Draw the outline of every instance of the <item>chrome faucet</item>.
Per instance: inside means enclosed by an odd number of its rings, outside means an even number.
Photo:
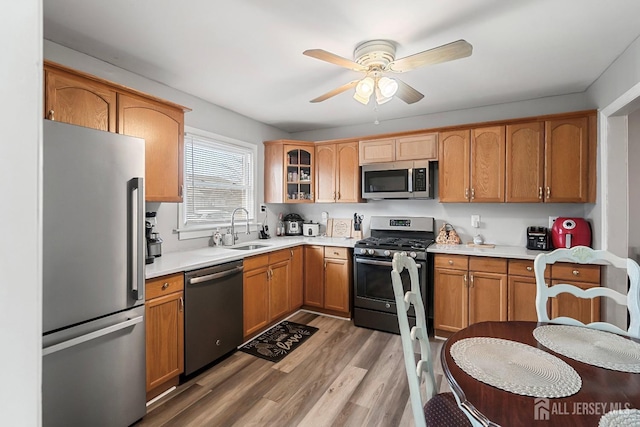
[[[233,209],[233,211],[231,217],[231,232],[234,237],[234,245],[236,240],[238,240],[238,236],[236,231],[235,230],[235,215],[238,210],[243,210],[246,214],[246,234],[248,235],[250,234],[249,225],[249,213],[247,209],[240,207]]]

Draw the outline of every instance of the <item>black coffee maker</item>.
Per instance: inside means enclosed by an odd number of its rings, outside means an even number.
[[[162,240],[159,236],[159,233],[155,232],[154,229],[157,224],[156,215],[158,214],[155,212],[146,212],[145,216],[146,218],[145,224],[146,246],[146,252],[145,263],[149,264],[154,262],[155,257],[161,257],[161,248]]]

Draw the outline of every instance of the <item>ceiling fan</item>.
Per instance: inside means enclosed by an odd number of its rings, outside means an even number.
[[[321,49],[314,49],[303,51],[304,55],[328,62],[351,70],[365,73],[365,77],[361,79],[352,81],[311,100],[312,103],[321,102],[355,87],[354,98],[365,105],[369,102],[371,95],[375,94],[376,101],[379,105],[389,101],[395,95],[409,105],[422,99],[424,95],[412,87],[398,79],[386,77],[386,73],[403,73],[425,65],[431,65],[471,56],[473,46],[464,40],[460,40],[395,60],[395,44],[386,40],[372,40],[361,43],[355,48],[353,61]]]

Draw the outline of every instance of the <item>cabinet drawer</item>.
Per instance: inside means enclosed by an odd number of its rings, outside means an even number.
[[[468,257],[464,255],[453,255],[437,254],[434,263],[436,268],[440,268],[460,270],[468,270]]]
[[[510,259],[508,266],[508,275],[514,275],[528,277],[535,277],[534,266],[534,260],[520,260]],[[545,270],[545,277],[550,279],[550,267],[548,266]]]
[[[160,296],[183,290],[184,288],[184,282],[183,273],[176,273],[176,274],[164,276],[147,280],[145,286],[145,300],[149,300]]]
[[[290,260],[292,256],[292,250],[290,249],[284,249],[269,253],[268,256],[269,264],[271,265],[284,261]]]
[[[498,258],[482,257],[471,256],[469,259],[469,271],[485,272],[492,273],[498,273],[507,274],[507,259],[502,258]]]
[[[349,257],[348,250],[347,248],[339,247],[325,247],[324,250],[324,257],[327,258],[348,259]]]
[[[259,255],[248,257],[243,260],[244,271],[248,271],[267,266],[269,263],[269,254],[262,254],[264,255]]]
[[[567,263],[558,263],[551,266],[551,277],[554,279],[570,281],[576,282],[574,281],[593,283],[600,283],[600,266],[596,265],[587,265]]]

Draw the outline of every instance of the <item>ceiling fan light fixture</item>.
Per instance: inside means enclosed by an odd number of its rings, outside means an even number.
[[[372,78],[367,76],[358,82],[355,91],[360,97],[369,99],[369,98],[374,91],[375,86],[375,82]]]
[[[376,103],[379,105],[381,105],[391,100],[392,98],[391,96],[387,97],[383,95],[379,87],[376,87],[375,93],[376,97]]]
[[[383,77],[379,79],[377,86],[382,96],[386,98],[391,98],[397,92],[398,88],[398,84],[396,80],[391,78]]]
[[[359,94],[357,90],[356,91],[354,94],[353,98],[364,105],[366,105],[369,103],[371,94],[370,94],[366,96],[362,96]]]

